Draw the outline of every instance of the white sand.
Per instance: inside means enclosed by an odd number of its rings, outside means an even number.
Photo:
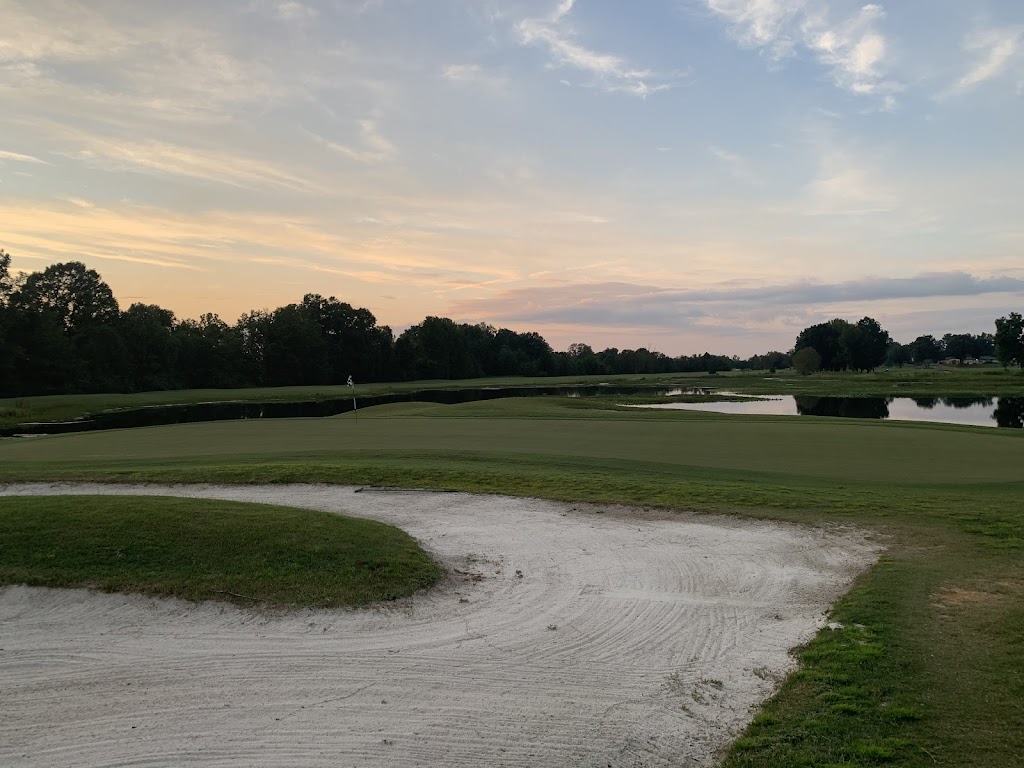
[[[709,766],[793,665],[788,650],[813,636],[829,606],[876,557],[879,548],[853,529],[804,527],[500,497],[421,492],[362,492],[338,486],[179,486],[28,485],[0,488],[1,494],[149,494],[235,499],[340,511],[392,523],[406,529],[449,569],[452,578],[430,593],[372,610],[274,613],[219,604],[19,587],[0,590],[0,766],[29,766],[665,766]]]

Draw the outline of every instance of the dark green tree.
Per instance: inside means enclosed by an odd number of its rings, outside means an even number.
[[[5,305],[13,289],[13,281],[10,274],[10,267],[11,259],[10,255],[0,248],[0,306]]]
[[[569,344],[566,354],[566,375],[594,375],[601,374],[606,372],[605,366],[590,346],[582,343]]]
[[[843,331],[850,325],[844,321],[836,319],[826,323],[817,324],[804,329],[797,337],[794,347],[794,353],[806,348],[812,348],[819,354],[821,362],[820,366],[822,370],[838,371],[848,367],[843,355],[842,340]]]
[[[171,389],[181,385],[176,379],[177,369],[177,346],[174,334],[175,318],[173,312],[155,305],[134,303],[122,314],[119,325],[128,353],[131,369],[131,386],[134,391],[147,391]]]
[[[103,281],[98,273],[78,261],[51,265],[42,271],[30,274],[21,286],[12,293],[10,301],[15,307],[33,312],[51,311],[57,316],[66,331],[72,335],[90,324],[115,323],[119,315],[118,305],[109,286]]]
[[[236,329],[229,326],[215,314],[205,313],[197,320],[184,320],[174,328],[175,345],[177,349],[178,365],[177,379],[187,388],[233,388],[255,383],[248,378],[250,372],[245,360],[242,340]]]
[[[329,383],[330,371],[328,361],[328,348],[319,324],[301,305],[292,304],[280,308],[265,316],[262,323],[264,380],[270,386],[305,385]]]
[[[368,309],[356,308],[333,297],[325,298],[318,294],[307,294],[302,301],[301,306],[308,316],[320,326],[321,334],[327,349],[329,377],[330,383],[344,383],[351,374],[357,382],[378,380],[386,375],[393,338],[390,328],[378,325],[375,317]]]
[[[923,335],[918,337],[908,345],[910,349],[911,353],[912,362],[919,365],[929,363],[934,363],[942,360],[945,356],[945,351],[941,342],[936,339],[933,335]]]
[[[995,321],[996,331],[994,339],[997,357],[1004,366],[1017,365],[1024,369],[1024,317],[1019,313],[1011,312],[1008,317],[999,318]]]
[[[803,375],[808,375],[816,372],[821,369],[821,355],[812,347],[804,347],[792,355],[792,363],[797,372]]]
[[[909,345],[903,345],[891,339],[887,347],[885,362],[886,366],[903,368],[903,366],[912,362],[912,353]]]
[[[883,329],[877,321],[869,317],[864,317],[854,325],[844,328],[841,336],[842,344],[848,363],[848,367],[854,370],[869,371],[873,370],[882,364],[885,360],[890,339],[888,332]]]
[[[64,331],[64,326],[56,313],[49,310],[39,312],[27,311],[13,306],[3,309],[5,316],[5,351],[2,356],[7,358],[7,373],[4,379],[0,379],[0,387],[7,396],[54,394],[77,391],[74,380],[75,366],[75,350]]]
[[[77,332],[71,340],[75,352],[76,362],[74,377],[74,389],[83,392],[95,393],[132,391],[135,389],[129,352],[124,340],[118,329],[109,324],[92,324]]]
[[[470,378],[482,375],[479,365],[472,358],[466,336],[465,327],[448,318],[427,317],[420,324],[410,327],[395,341],[395,352],[401,378],[408,379],[449,379]]]

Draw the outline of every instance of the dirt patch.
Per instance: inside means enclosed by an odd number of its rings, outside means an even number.
[[[998,601],[1003,596],[998,593],[958,588],[946,588],[936,593],[935,602],[944,607],[951,607],[976,604],[988,604]]]
[[[1016,597],[1024,593],[1024,581],[1013,579],[1000,579],[984,585],[980,585],[972,589],[961,587],[947,587],[937,591],[933,597],[933,603],[944,608],[964,606],[980,606],[995,605],[1001,602],[1007,597],[1011,596]]]
[[[338,486],[31,486],[7,487],[4,494],[79,493],[174,495],[272,503],[357,514],[403,527],[445,565],[451,578],[433,592],[373,610],[268,613],[227,605],[18,587],[0,591],[0,764],[7,766],[190,765],[417,766],[708,766],[794,664],[787,650],[806,641],[823,623],[826,609],[877,556],[877,547],[855,530],[811,528],[723,518],[593,509],[535,500],[434,493],[360,493]]]

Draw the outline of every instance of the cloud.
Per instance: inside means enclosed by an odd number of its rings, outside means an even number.
[[[483,319],[493,322],[586,325],[597,327],[674,327],[683,322],[758,327],[782,318],[799,318],[796,322],[807,322],[802,315],[808,308],[856,302],[862,304],[897,299],[901,300],[980,296],[1001,293],[1024,293],[1024,280],[1011,277],[980,277],[964,272],[923,273],[909,278],[870,278],[837,283],[794,282],[780,285],[748,287],[726,283],[706,290],[681,290],[626,283],[591,283],[505,290],[493,298],[469,300],[455,304],[451,311],[459,316]]]
[[[263,109],[304,92],[305,83],[296,82],[292,72],[268,65],[269,50],[263,49],[243,53],[230,31],[224,28],[224,12],[213,6],[192,13],[148,11],[146,2],[133,3],[116,13],[107,4],[4,0],[4,34],[0,38],[0,95],[16,101],[18,112],[33,112],[38,104],[64,103],[65,113],[76,118],[99,117],[112,121],[122,117],[217,121],[228,120],[239,106],[258,105]],[[292,56],[305,56],[300,50]]]
[[[636,68],[620,56],[592,50],[577,42],[575,34],[567,22],[576,0],[563,0],[548,17],[523,19],[516,27],[522,45],[539,45],[546,48],[551,57],[553,67],[568,67],[582,71],[594,77],[597,85],[607,91],[624,92],[643,97],[669,88],[673,85],[649,69]]]
[[[741,181],[751,184],[759,184],[760,181],[750,168],[748,162],[741,156],[737,154],[716,146],[711,146],[708,151],[726,166],[733,177]]]
[[[206,182],[249,188],[275,188],[296,191],[324,193],[326,189],[305,177],[265,161],[240,155],[233,155],[222,149],[202,149],[153,140],[145,141],[124,141],[82,135],[79,141],[80,148],[63,153],[89,165],[109,170],[168,175],[197,179]]]
[[[275,10],[277,16],[285,21],[302,23],[311,21],[317,17],[319,13],[316,9],[300,2],[290,1],[277,3]]]
[[[33,156],[7,151],[0,150],[0,161],[7,160],[24,163],[41,164],[48,165],[48,162]]]
[[[855,13],[837,21],[832,18],[833,5],[819,0],[704,0],[708,9],[726,21],[734,38],[741,46],[763,50],[773,61],[779,61],[804,51],[811,53],[818,62],[829,69],[836,86],[855,93],[881,96],[889,107],[893,104],[894,94],[903,88],[899,84],[886,78],[885,72],[888,55],[888,42],[877,28],[886,15],[879,4],[864,4]]]
[[[191,270],[238,272],[255,263],[280,266],[286,269],[343,274],[371,283],[393,283],[421,289],[446,288],[453,279],[483,283],[507,277],[505,269],[453,259],[449,254],[429,255],[429,242],[407,242],[399,238],[377,238],[349,225],[332,230],[313,217],[293,216],[264,211],[207,211],[199,215],[188,215],[141,205],[104,206],[82,201],[13,204],[0,198],[0,221],[5,221],[5,247],[20,258],[63,260],[82,257]]]
[[[443,75],[446,79],[454,81],[471,82],[480,80],[483,72],[482,68],[476,64],[459,64],[446,66],[443,71]]]
[[[500,93],[507,90],[509,83],[508,78],[489,71],[477,64],[454,64],[443,67],[442,77],[452,83],[477,86],[495,93]]]
[[[1018,27],[988,29],[973,33],[966,38],[962,45],[963,50],[976,56],[976,60],[968,71],[949,87],[942,96],[948,96],[969,90],[984,82],[995,78],[1003,74],[1021,51],[1021,43],[1024,38],[1024,28]]]
[[[335,152],[355,161],[368,164],[379,163],[392,159],[397,153],[397,147],[379,132],[376,121],[370,118],[359,120],[361,147],[357,148],[310,133],[313,138],[324,146]]]
[[[902,198],[876,177],[870,168],[844,151],[830,150],[820,158],[820,169],[818,177],[805,187],[806,207],[800,212],[804,215],[860,215],[892,212],[902,204]]]

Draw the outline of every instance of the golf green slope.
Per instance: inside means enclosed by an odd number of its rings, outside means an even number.
[[[398,598],[435,583],[441,571],[412,539],[399,529],[378,522],[292,508],[245,503],[159,497],[42,496],[0,498],[0,583],[55,587],[89,587],[106,591],[135,592],[194,600],[215,599],[313,607],[354,606]]]

